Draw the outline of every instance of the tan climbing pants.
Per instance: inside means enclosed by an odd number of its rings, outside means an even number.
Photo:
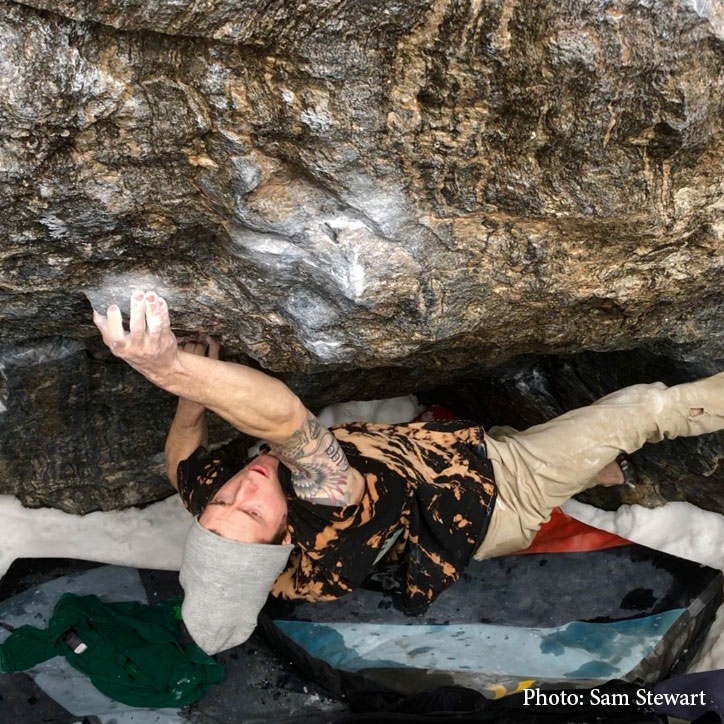
[[[622,452],[631,453],[647,443],[684,436],[694,436],[724,429],[724,372],[711,377],[669,388],[661,382],[631,386],[613,393],[586,407],[570,411],[546,423],[518,432],[510,428],[491,428],[486,438],[487,452],[494,470],[498,494],[487,535],[474,555],[476,559],[488,558],[524,549],[529,545],[540,526],[550,518],[551,511],[577,493],[596,484],[594,477]]]

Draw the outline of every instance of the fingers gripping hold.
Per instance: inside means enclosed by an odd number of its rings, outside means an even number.
[[[181,348],[184,352],[201,356],[205,356],[207,347],[206,343],[193,340],[185,340]]]
[[[120,309],[117,305],[112,305],[108,307],[106,320],[107,324],[107,333],[109,342],[112,349],[117,349],[125,344],[125,335],[122,317]]]
[[[220,343],[216,338],[206,334],[203,334],[197,338],[184,339],[183,342],[179,341],[180,347],[184,352],[201,356],[206,356],[212,359],[219,359]]]
[[[101,332],[104,341],[114,355],[123,359],[140,372],[153,380],[173,366],[177,350],[176,339],[171,328],[167,303],[152,290],[145,294],[136,292],[132,295],[130,301],[130,318],[128,335],[124,330],[121,312],[117,305],[110,305],[105,316],[93,311],[93,321]]]
[[[208,356],[213,359],[219,359],[220,344],[219,340],[207,334],[205,338],[208,345]]]
[[[147,292],[145,298],[145,313],[147,330],[149,335],[153,338],[157,339],[161,335],[162,327],[159,306],[160,306],[159,299],[153,292]]]
[[[130,303],[130,336],[132,344],[142,344],[145,332],[145,318],[144,295],[141,291],[132,295]]]

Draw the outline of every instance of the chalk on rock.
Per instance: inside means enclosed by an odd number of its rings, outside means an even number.
[[[131,295],[139,291],[144,292],[153,290],[166,300],[170,308],[179,295],[169,284],[156,276],[149,274],[128,273],[109,276],[96,286],[83,289],[83,293],[96,311],[105,314],[107,307],[116,303],[124,316],[128,316]]]

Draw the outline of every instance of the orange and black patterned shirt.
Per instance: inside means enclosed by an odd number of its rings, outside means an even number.
[[[352,466],[362,473],[367,487],[359,504],[336,507],[299,499],[290,485],[284,486],[288,504],[288,524],[294,546],[287,565],[274,584],[271,594],[286,599],[329,600],[341,597],[359,585],[378,562],[402,562],[404,569],[403,607],[411,613],[422,609],[458,578],[486,534],[496,497],[492,468],[486,454],[483,429],[475,423],[457,420],[397,424],[353,423],[330,427]],[[200,448],[178,467],[179,492],[187,508],[197,516],[216,490],[239,469]]]

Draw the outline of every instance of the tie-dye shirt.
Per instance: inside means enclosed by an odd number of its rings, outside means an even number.
[[[352,466],[362,473],[367,487],[359,504],[335,507],[299,499],[290,486],[284,486],[288,502],[288,524],[294,546],[287,565],[276,581],[270,593],[284,599],[331,600],[350,592],[366,578],[377,562],[401,562],[404,570],[403,607],[410,612],[421,610],[458,578],[486,534],[496,495],[492,467],[486,455],[483,429],[475,423],[455,420],[399,424],[353,423],[330,427]],[[212,455],[196,453],[179,465],[179,493],[192,514],[199,514],[214,491],[240,467],[230,468]]]

